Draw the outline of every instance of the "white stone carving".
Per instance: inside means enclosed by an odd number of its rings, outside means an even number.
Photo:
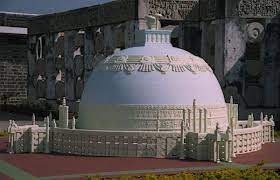
[[[123,55],[119,56],[111,56],[107,58],[103,63],[103,67],[99,67],[103,70],[108,71],[118,72],[123,71],[131,73],[136,70],[143,72],[149,72],[157,70],[163,73],[165,73],[170,70],[174,72],[182,72],[189,71],[193,73],[206,72],[212,72],[212,69],[202,59],[198,57],[186,56],[175,56],[177,57],[171,56],[126,56]]]

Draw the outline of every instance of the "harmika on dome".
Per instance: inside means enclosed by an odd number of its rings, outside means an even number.
[[[249,153],[260,150],[263,143],[274,142],[274,122],[273,117],[260,115],[260,120],[254,120],[253,114],[248,115],[248,121],[238,121],[238,105],[233,103],[233,99],[226,104],[219,84],[210,67],[200,58],[180,49],[172,47],[170,40],[170,31],[158,30],[158,20],[152,16],[148,16],[147,20],[149,29],[139,31],[136,35],[136,42],[135,47],[116,52],[98,64],[87,83],[80,104],[79,120],[73,118],[69,124],[68,109],[65,98],[59,108],[59,120],[57,125],[56,120],[46,116],[44,128],[36,125],[35,116],[32,117],[32,125],[18,126],[14,121],[10,121],[9,132],[9,153],[37,152],[70,154],[92,156],[154,157],[161,158],[191,158],[199,160],[210,160],[216,162],[224,161],[231,162],[231,158],[239,154]]]

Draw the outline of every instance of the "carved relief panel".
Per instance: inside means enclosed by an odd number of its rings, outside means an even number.
[[[246,74],[245,75],[245,97],[246,101],[249,106],[258,106],[262,104],[263,98],[263,94],[262,89],[263,85],[261,81],[261,79],[263,75],[263,70],[262,51],[261,53],[263,39],[264,35],[264,25],[260,22],[255,21],[251,22],[249,21],[246,26],[246,31],[245,31],[247,38],[246,48],[245,53],[245,68],[244,70]]]
[[[253,0],[241,0],[238,5],[238,15],[241,17],[249,18],[260,17],[266,18],[267,17],[273,17],[277,16],[280,11],[280,1],[278,0],[257,0],[259,1]]]
[[[158,13],[163,15],[163,19],[169,19],[180,20],[184,20],[187,16],[194,15],[192,14],[198,15],[198,6],[197,8],[199,1],[197,0],[153,0],[149,0],[148,3],[148,9],[149,9],[148,13],[151,14],[156,14]]]

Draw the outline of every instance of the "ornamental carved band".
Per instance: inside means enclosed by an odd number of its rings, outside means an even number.
[[[280,0],[241,0],[239,4],[239,8],[238,12],[240,17],[273,17],[277,15],[280,11]]]
[[[129,74],[135,71],[146,72],[158,71],[164,74],[169,71],[178,72],[182,72],[189,71],[195,74],[201,72],[212,72],[212,70],[204,60],[196,56],[191,55],[189,56],[152,56],[130,56],[122,55],[120,56],[110,56],[106,58],[101,69],[107,71],[119,72],[122,71],[129,73]]]
[[[149,0],[149,14],[155,14],[159,13],[159,14],[163,15],[163,19],[172,19],[181,20],[185,19],[186,16],[190,14],[196,5],[198,5],[199,0]]]

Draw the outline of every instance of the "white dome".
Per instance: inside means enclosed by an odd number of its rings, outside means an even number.
[[[137,122],[148,118],[144,115],[135,110],[147,110],[148,106],[151,112],[155,109],[167,110],[187,108],[193,106],[193,100],[196,99],[197,105],[208,109],[212,119],[211,130],[215,128],[217,121],[224,130],[227,126],[227,112],[223,94],[219,84],[211,69],[204,60],[184,50],[172,47],[169,37],[170,31],[148,30],[140,32],[145,35],[145,41],[138,40],[138,47],[134,47],[117,52],[100,63],[93,71],[86,84],[80,104],[79,117],[77,124],[77,128],[101,130],[133,130],[149,128],[149,124],[144,127]],[[155,116],[148,116],[152,119]]]

